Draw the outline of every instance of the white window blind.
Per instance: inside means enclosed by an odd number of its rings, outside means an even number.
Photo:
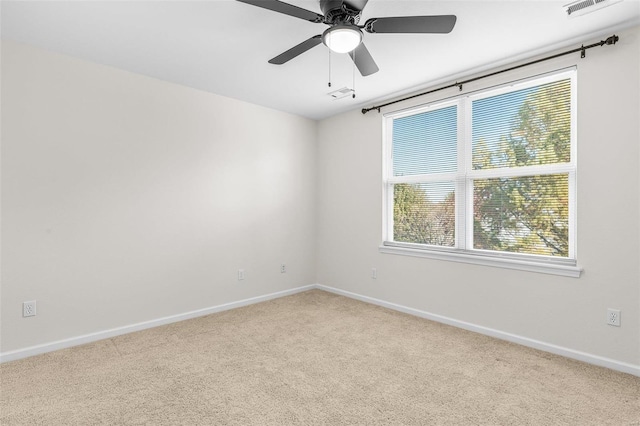
[[[385,187],[386,209],[385,244],[429,250],[448,251],[483,256],[510,257],[536,262],[556,262],[564,260],[575,266],[575,181],[576,177],[575,102],[575,70],[479,92],[447,101],[387,115],[385,143],[386,160]]]
[[[393,170],[394,176],[399,176],[455,172],[457,168],[456,154],[457,150],[457,107],[454,105],[400,118],[394,121],[393,158]]]

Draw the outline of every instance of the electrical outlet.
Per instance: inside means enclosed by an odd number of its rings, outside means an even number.
[[[607,311],[607,323],[610,325],[620,327],[621,325],[621,311],[616,309],[612,309],[610,307]]]
[[[33,301],[27,301],[23,302],[23,317],[28,317],[37,315],[36,314],[36,302],[35,300]]]
[[[377,270],[376,268],[372,268],[371,274],[371,278],[373,279],[377,279]]]
[[[244,269],[239,269],[238,272],[238,281],[246,279],[245,278],[245,273]]]
[[[284,263],[280,265],[280,271],[281,273],[285,273],[287,272],[286,269],[286,263],[285,265]]]

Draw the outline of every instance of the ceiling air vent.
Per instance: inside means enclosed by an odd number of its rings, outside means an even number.
[[[567,4],[563,6],[566,10],[567,16],[571,18],[584,15],[601,9],[622,1],[623,0],[580,0]]]

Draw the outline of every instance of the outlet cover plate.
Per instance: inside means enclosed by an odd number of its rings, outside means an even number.
[[[621,311],[616,309],[609,308],[607,311],[607,324],[614,326],[620,327],[621,325]]]
[[[36,302],[35,300],[33,301],[27,301],[23,302],[23,317],[28,317],[37,315],[36,314]]]

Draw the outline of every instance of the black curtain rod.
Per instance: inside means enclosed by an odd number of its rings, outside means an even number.
[[[614,45],[620,38],[616,35],[612,35],[605,40],[586,46],[582,45],[581,47],[546,57],[522,64],[498,71],[494,72],[451,84],[424,92],[393,101],[380,105],[362,109],[362,114],[365,114],[370,111],[375,110],[379,112],[381,108],[411,99],[454,87],[458,87],[460,91],[463,89],[463,85],[472,82],[506,72],[532,65],[559,57],[578,52],[581,52],[581,59],[586,56],[586,50],[595,47],[599,47],[605,45]]]

